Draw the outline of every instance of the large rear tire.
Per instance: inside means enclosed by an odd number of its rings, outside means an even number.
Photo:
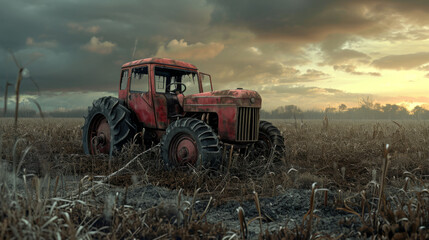
[[[279,129],[269,122],[261,120],[259,126],[259,135],[258,140],[255,144],[254,152],[256,156],[263,156],[268,159],[271,158],[275,161],[278,161],[284,158],[285,151],[285,147],[284,138],[281,133]]]
[[[121,104],[119,99],[112,97],[103,97],[93,102],[93,106],[88,108],[88,114],[85,118],[85,123],[83,127],[83,146],[85,154],[97,155],[98,154],[108,154],[111,156],[117,151],[121,150],[124,144],[133,139],[134,136],[137,132],[137,126],[131,111],[122,104]]]
[[[176,121],[169,125],[165,134],[161,139],[161,154],[166,168],[169,169],[175,168],[181,166],[185,166],[189,164],[198,167],[210,168],[215,169],[219,168],[222,154],[217,135],[213,131],[211,127],[202,121],[194,118],[184,118]]]

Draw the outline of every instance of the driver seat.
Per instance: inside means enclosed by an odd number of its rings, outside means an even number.
[[[173,93],[165,93],[166,100],[167,106],[167,118],[171,119],[175,119],[183,116],[183,110],[179,102],[177,95]]]

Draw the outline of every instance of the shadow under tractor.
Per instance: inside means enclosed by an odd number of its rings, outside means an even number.
[[[261,96],[255,91],[241,89],[214,91],[210,75],[199,72],[194,65],[180,61],[162,58],[148,58],[125,63],[122,67],[119,86],[118,98],[108,96],[95,100],[88,111],[83,128],[83,147],[86,154],[107,154],[112,155],[119,150],[128,142],[140,135],[140,142],[146,146],[160,143],[161,155],[167,169],[189,164],[206,168],[218,168],[221,162],[222,154],[222,146],[233,145],[235,149],[245,150],[254,156],[262,156],[280,159],[284,157],[284,139],[279,130],[269,122],[260,120]]]

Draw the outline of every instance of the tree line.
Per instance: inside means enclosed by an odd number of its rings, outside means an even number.
[[[269,111],[261,110],[261,118],[270,119],[320,119],[326,116],[335,119],[396,119],[400,120],[413,119],[429,119],[429,110],[426,109],[420,106],[415,107],[410,111],[406,108],[402,106],[394,104],[386,104],[384,105],[363,100],[359,107],[353,107],[349,108],[345,104],[341,104],[337,107],[329,107],[322,110],[308,110],[304,111],[295,105],[289,105],[281,106],[270,112]]]
[[[359,107],[347,107],[347,105],[343,104],[338,105],[338,107],[328,107],[323,110],[301,110],[297,105],[289,105],[281,106],[272,111],[261,110],[261,119],[321,119],[327,116],[334,119],[404,119],[429,119],[429,111],[421,106],[416,106],[410,111],[406,108],[402,106],[394,104],[387,104],[383,105],[366,99],[360,101]],[[69,110],[56,110],[42,113],[47,117],[70,118],[80,118],[87,114],[87,109],[71,109]],[[26,117],[30,118],[35,117],[40,117],[39,112],[30,108],[24,107],[19,110],[19,117]],[[8,110],[5,116],[3,113],[3,109],[0,108],[0,116],[13,117],[14,112]]]

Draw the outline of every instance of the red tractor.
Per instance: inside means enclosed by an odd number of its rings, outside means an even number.
[[[233,144],[235,149],[250,149],[257,155],[279,159],[284,155],[284,139],[278,129],[270,123],[265,121],[260,121],[261,97],[257,92],[240,88],[233,90],[214,91],[210,75],[199,72],[194,65],[180,61],[162,58],[147,58],[126,63],[122,67],[118,98],[112,97],[103,97],[93,102],[93,106],[89,108],[83,128],[83,147],[86,154],[107,154],[111,155],[120,150],[128,142],[140,134],[145,145],[149,146],[160,142],[161,154],[166,167],[171,168],[182,165],[192,164],[196,166],[201,165],[207,168],[215,168],[219,166],[222,155],[222,144]]]

